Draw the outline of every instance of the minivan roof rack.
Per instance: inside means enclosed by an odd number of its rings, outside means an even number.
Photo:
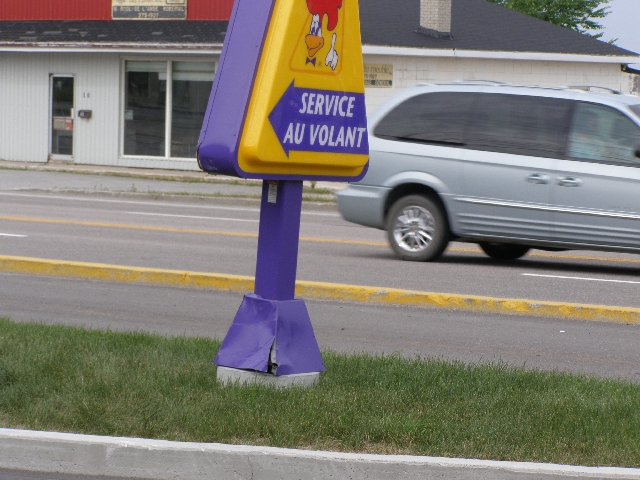
[[[440,85],[463,84],[490,84],[506,86],[511,84],[504,82],[492,80],[478,79],[459,79],[455,80],[446,82],[421,82],[417,84],[417,86]]]
[[[452,82],[450,83],[486,83],[500,85],[509,85],[511,84],[501,81],[492,80],[484,79],[459,79]]]
[[[564,85],[559,88],[580,90],[588,92],[591,92],[595,90],[599,90],[608,93],[616,95],[621,95],[624,93],[618,90],[606,87],[594,85],[584,84],[572,84],[568,85]]]

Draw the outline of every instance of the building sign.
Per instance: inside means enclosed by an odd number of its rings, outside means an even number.
[[[235,5],[201,137],[198,157],[201,167],[206,171],[249,178],[303,180],[324,179],[354,181],[362,177],[366,171],[369,151],[364,93],[364,81],[358,0],[236,0]]]
[[[160,20],[164,19],[173,20],[185,20],[187,17],[187,0],[112,0],[112,19],[139,20]]]
[[[375,64],[364,64],[364,75],[365,87],[389,88],[393,86],[393,65]]]

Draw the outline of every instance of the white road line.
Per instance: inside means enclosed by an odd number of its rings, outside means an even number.
[[[11,234],[4,233],[0,233],[0,236],[5,237],[18,237],[22,238],[27,237],[27,235]]]
[[[640,284],[640,281],[617,280],[613,279],[604,279],[585,277],[558,276],[554,275],[533,274],[527,273],[523,273],[522,276],[539,277],[547,278],[566,279],[588,281],[606,282],[617,283],[636,284]]]
[[[48,195],[30,194],[7,192],[0,192],[0,196],[8,196],[64,200],[68,201],[87,202],[109,203],[118,204],[145,205],[160,207],[164,206],[168,207],[206,209],[235,211],[252,212],[260,212],[260,208],[229,207],[213,205],[174,204],[170,204],[159,202],[149,202],[126,200],[116,200],[84,197],[80,198],[55,195]],[[302,215],[331,217],[342,218],[338,213],[327,213],[306,211],[302,210]]]
[[[135,215],[153,216],[168,217],[186,218],[193,219],[221,220],[225,221],[246,222],[255,223],[259,223],[259,220],[239,219],[235,218],[223,217],[194,216],[173,214],[150,213],[146,212],[126,212],[124,213]]]

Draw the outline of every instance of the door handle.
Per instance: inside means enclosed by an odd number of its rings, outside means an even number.
[[[526,177],[526,181],[530,183],[537,184],[548,184],[550,179],[549,175],[547,175],[539,173],[536,173],[529,175]]]
[[[582,184],[582,179],[581,179],[577,177],[569,176],[565,176],[567,177],[558,177],[557,179],[557,183],[559,186],[568,187],[580,187]]]

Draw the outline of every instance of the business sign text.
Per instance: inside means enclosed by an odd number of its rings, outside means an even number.
[[[164,19],[173,20],[183,20],[187,18],[187,0],[112,0],[112,19],[139,20],[160,20]]]
[[[389,88],[393,86],[393,65],[375,64],[364,64],[364,82],[366,87]]]

